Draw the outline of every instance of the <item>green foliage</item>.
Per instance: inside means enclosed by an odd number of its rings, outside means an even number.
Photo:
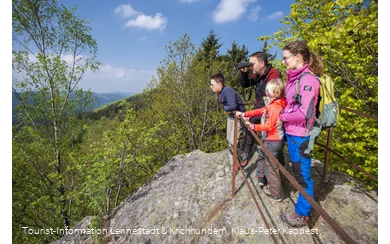
[[[316,0],[312,1],[306,0],[297,0],[295,4],[291,4],[291,14],[285,16],[281,22],[286,26],[272,36],[264,36],[258,39],[263,40],[274,40],[271,45],[283,49],[284,45],[293,40],[301,39],[307,42],[312,51],[318,53],[323,59],[327,73],[334,79],[336,89],[335,93],[341,105],[353,109],[377,116],[378,112],[378,3],[370,0],[342,0],[337,1],[329,0]],[[332,148],[351,161],[377,177],[378,165],[378,122],[342,110],[340,114],[340,122],[334,131]],[[360,173],[338,158],[333,158],[329,169],[334,169],[344,171],[361,179],[367,180],[367,177]],[[322,151],[318,151],[314,156],[323,157]],[[368,181],[371,185],[377,185],[371,181]],[[319,140],[324,142],[325,136]]]
[[[73,165],[68,156],[65,152],[62,155],[61,159],[64,165],[59,173],[57,163],[50,138],[44,138],[42,132],[37,130],[30,126],[24,126],[18,130],[13,130],[13,139],[12,176],[13,186],[12,190],[13,204],[12,214],[13,230],[13,237],[16,243],[20,242],[21,243],[41,243],[50,241],[60,237],[57,235],[27,235],[23,233],[22,227],[35,228],[64,228],[63,214],[63,204],[72,204],[70,210],[67,214],[70,219],[77,219],[81,218],[83,213],[80,209],[76,199],[71,199],[71,193],[74,188],[74,181],[76,176],[72,170]],[[70,151],[72,146],[78,147],[73,142],[77,141],[81,137],[80,133],[84,133],[81,127],[75,123],[70,127],[74,128],[69,132],[70,136],[59,145],[62,151],[66,151]],[[68,191],[63,191],[65,186]]]
[[[157,135],[161,128],[165,128],[163,123],[158,123],[151,127],[145,126],[137,120],[137,113],[133,110],[128,108],[123,121],[119,121],[118,118],[111,120],[102,118],[99,123],[87,127],[88,133],[84,139],[84,146],[79,155],[74,155],[73,161],[77,161],[77,170],[80,174],[79,195],[89,199],[88,208],[92,210],[92,214],[98,216],[104,216],[110,214],[113,208],[117,207],[123,199],[137,189],[144,183],[152,177],[162,164],[157,155],[150,149],[156,147],[159,143]]]
[[[20,101],[21,125],[13,127],[13,175],[13,241],[17,243],[44,243],[60,238],[56,236],[23,234],[21,227],[39,228],[72,225],[88,215],[96,216],[90,225],[98,229],[101,218],[111,212],[121,201],[130,196],[156,173],[161,166],[175,155],[198,149],[207,152],[219,151],[227,148],[226,131],[226,115],[216,96],[210,89],[210,77],[219,72],[224,74],[228,85],[240,93],[239,72],[234,73],[234,64],[247,59],[248,49],[234,42],[226,54],[219,54],[220,44],[213,30],[197,50],[187,35],[166,46],[167,57],[163,60],[147,91],[92,113],[86,121],[82,115],[91,105],[91,94],[77,89],[77,85],[85,71],[98,69],[99,63],[96,59],[96,43],[89,34],[90,29],[85,21],[77,18],[72,11],[57,6],[56,1],[45,1],[38,5],[28,1],[13,1],[13,18],[14,38],[17,48],[13,52],[13,67],[15,71],[26,72],[22,80],[16,75],[13,81],[13,91]],[[345,0],[341,1],[300,0],[291,6],[292,12],[282,20],[287,27],[270,36],[259,37],[261,41],[273,41],[267,48],[278,47],[282,49],[287,42],[296,39],[305,39],[312,49],[323,57],[329,74],[335,80],[337,89],[336,94],[341,104],[347,107],[377,115],[378,111],[378,83],[377,6],[374,2]],[[378,133],[377,122],[343,110],[340,114],[340,123],[334,130],[332,148],[373,175],[378,176]],[[367,178],[336,157],[331,157],[331,169],[343,171],[362,179]],[[80,50],[87,55],[82,57],[75,55],[73,64],[69,65],[61,57],[70,50]],[[314,157],[322,158],[325,151],[317,146]],[[273,60],[273,66],[285,70],[280,60]],[[37,26],[35,17],[39,17],[43,25]],[[95,242],[101,242],[101,236],[93,236]],[[31,43],[39,43],[34,49],[30,49]],[[325,135],[318,140],[325,145]],[[19,94],[17,89],[22,89],[27,93]]]
[[[49,238],[56,238],[56,235],[24,235],[20,226],[35,228],[53,228],[70,226],[73,219],[79,219],[83,213],[79,207],[77,199],[72,199],[72,193],[78,176],[70,157],[72,152],[77,151],[84,131],[82,125],[82,115],[89,107],[91,102],[90,94],[77,89],[77,85],[84,73],[88,70],[96,70],[100,64],[96,61],[97,44],[89,33],[90,29],[86,21],[78,18],[74,13],[75,9],[70,11],[63,6],[59,7],[55,1],[14,1],[12,2],[13,48],[13,93],[19,99],[20,105],[18,106],[21,125],[13,127],[13,180],[14,184],[13,191],[13,236],[15,240],[26,240],[37,243],[47,242]],[[69,55],[71,62],[67,64],[63,55]],[[84,56],[77,56],[82,52]]]
[[[127,97],[104,105],[100,107],[95,109],[91,112],[85,116],[89,119],[98,120],[102,117],[105,117],[113,119],[120,114],[121,111],[125,110],[124,105],[123,107],[124,102],[134,103],[135,105],[139,99],[139,98],[143,96],[142,92],[141,94],[138,94]]]
[[[218,39],[215,33],[212,29],[209,33],[208,37],[206,39],[202,40],[201,46],[198,51],[198,60],[203,60],[207,62],[209,64],[211,64],[216,61],[216,59],[220,60],[219,57],[219,50],[222,45],[223,44],[219,44],[219,37]],[[211,66],[207,65],[208,69]]]
[[[89,229],[97,230],[101,230],[102,228],[100,222],[101,224],[102,219],[98,217],[94,216],[91,220],[91,225],[90,223]],[[102,243],[103,239],[102,235],[100,233],[100,235],[95,232],[94,232],[92,236],[93,243],[100,244]]]
[[[221,64],[215,61],[211,63],[207,60],[195,58],[196,54],[194,45],[192,44],[188,35],[184,35],[181,39],[166,47],[167,56],[162,62],[162,66],[157,70],[158,82],[150,83],[150,89],[155,89],[154,95],[147,103],[150,107],[150,115],[157,121],[164,121],[169,125],[166,133],[169,137],[170,141],[168,143],[174,151],[182,153],[198,149],[209,151],[212,144],[215,143],[219,146],[219,142],[213,142],[212,136],[219,132],[225,126],[225,121],[226,117],[222,114],[221,108],[215,96],[210,89],[210,76],[223,68]]]
[[[230,49],[228,49],[225,55],[222,55],[222,59],[226,65],[225,70],[227,71],[224,75],[228,85],[230,86],[241,95],[243,91],[243,89],[240,82],[240,72],[237,70],[235,70],[235,65],[241,62],[248,61],[248,50],[245,45],[240,46],[234,41],[232,44]]]

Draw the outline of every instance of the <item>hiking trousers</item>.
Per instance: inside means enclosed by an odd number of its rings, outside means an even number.
[[[265,176],[268,182],[268,186],[271,193],[274,197],[282,197],[282,191],[280,174],[279,170],[279,166],[277,166],[272,162],[270,160],[266,155],[264,151],[260,147],[259,156],[257,163],[257,170],[256,174],[258,178],[259,177]],[[277,140],[273,141],[264,141],[264,143],[270,153],[278,160],[278,154],[283,151],[283,148],[285,144],[284,140]],[[264,168],[264,173],[262,172]]]
[[[290,157],[290,161],[292,162],[294,175],[297,181],[312,198],[314,197],[314,183],[311,177],[311,166],[312,158],[307,156],[308,155],[303,156],[304,152],[308,145],[309,136],[304,137],[294,136],[287,134],[286,135],[288,145],[288,149]],[[302,216],[309,216],[309,213],[312,207],[308,200],[299,192],[299,196],[295,205],[295,212]]]

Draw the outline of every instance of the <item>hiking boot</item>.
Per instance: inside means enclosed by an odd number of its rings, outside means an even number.
[[[258,184],[262,187],[263,185],[264,187],[266,183],[266,179],[263,175],[262,177],[258,177]]]
[[[243,168],[247,166],[248,162],[249,154],[244,152],[240,150],[239,150],[237,154],[238,157],[241,162],[240,163]]]
[[[308,222],[309,218],[308,216],[301,216],[298,214],[294,212],[294,213],[290,215],[284,214],[281,217],[282,221],[286,224],[291,227],[300,227],[304,226]]]
[[[280,202],[282,201],[282,198],[278,197],[272,195],[268,187],[264,187],[263,190],[263,191],[265,194],[266,195],[275,201]]]
[[[240,162],[242,168],[244,169],[248,164],[248,160],[247,160]]]

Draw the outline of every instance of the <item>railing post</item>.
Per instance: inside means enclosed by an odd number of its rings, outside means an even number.
[[[330,127],[328,130],[327,140],[326,144],[325,161],[323,175],[322,180],[323,182],[327,182],[328,166],[329,162],[330,150],[329,151],[332,138],[332,133],[333,127]]]
[[[237,150],[238,132],[238,119],[234,114],[234,134],[233,151],[233,155],[232,174],[232,198],[236,197],[235,196],[235,187],[237,163]]]

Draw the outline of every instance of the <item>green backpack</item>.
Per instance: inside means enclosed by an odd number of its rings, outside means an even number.
[[[300,80],[303,76],[310,74],[315,76],[318,80],[320,84],[320,91],[316,108],[316,114],[312,116],[314,116],[315,121],[313,125],[310,129],[310,138],[308,147],[304,153],[310,155],[314,145],[315,141],[318,137],[321,131],[336,126],[339,118],[339,106],[337,101],[334,95],[334,83],[331,77],[325,74],[323,76],[319,77],[314,74],[310,72],[305,72],[300,75],[296,84],[296,93],[298,98],[300,98],[299,90]],[[309,129],[309,123],[307,123],[306,136],[308,135]]]

